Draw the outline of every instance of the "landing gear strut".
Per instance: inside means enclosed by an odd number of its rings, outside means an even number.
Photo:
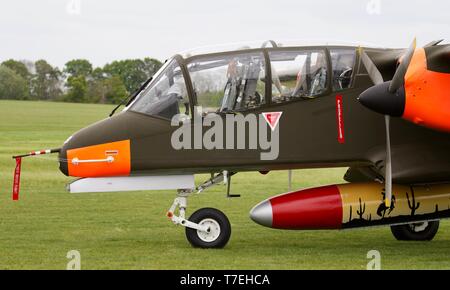
[[[439,228],[439,221],[428,221],[426,222],[422,222],[407,224],[403,225],[391,226],[391,231],[394,236],[397,240],[404,241],[431,241],[436,234]]]
[[[185,218],[187,203],[187,198],[194,193],[199,193],[207,188],[224,181],[228,184],[227,193],[227,197],[234,197],[238,195],[229,195],[229,184],[231,175],[225,171],[212,177],[201,185],[194,189],[188,189],[178,190],[178,195],[167,213],[167,217],[175,224],[184,226],[186,229],[186,237],[193,247],[208,248],[223,248],[227,243],[231,235],[231,226],[229,221],[225,214],[218,209],[210,208],[202,208],[193,213],[189,219]],[[175,214],[178,208],[178,215]]]

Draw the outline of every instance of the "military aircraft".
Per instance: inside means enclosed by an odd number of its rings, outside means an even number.
[[[258,171],[264,174],[270,171],[308,168],[349,167],[344,179],[349,183],[294,191],[264,200],[250,211],[250,217],[260,225],[283,229],[340,229],[381,225],[390,225],[394,236],[400,240],[431,240],[438,230],[440,219],[450,217],[450,45],[443,45],[439,39],[419,49],[414,42],[409,49],[391,49],[354,45],[333,45],[313,46],[281,45],[271,40],[258,46],[208,52],[192,51],[176,55],[166,61],[162,68],[136,92],[116,107],[109,117],[75,133],[66,140],[61,148],[34,152],[16,157],[20,176],[20,157],[59,152],[60,169],[65,175],[81,178],[68,185],[70,192],[88,192],[150,190],[177,190],[177,196],[166,214],[173,223],[185,227],[187,240],[195,247],[212,248],[224,247],[230,239],[231,227],[226,215],[216,208],[201,208],[186,219],[187,197],[220,183],[227,183],[227,197],[236,197],[230,193],[231,177],[238,172]],[[194,182],[194,174],[210,173],[212,178],[197,186]],[[120,113],[114,114],[121,104],[126,106]],[[14,184],[16,199],[18,194],[18,180]]]

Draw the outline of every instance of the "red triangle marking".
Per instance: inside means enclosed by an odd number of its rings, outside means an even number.
[[[263,116],[270,127],[273,132],[275,130],[277,126],[281,116],[283,112],[266,112],[268,113],[263,113],[262,112]]]

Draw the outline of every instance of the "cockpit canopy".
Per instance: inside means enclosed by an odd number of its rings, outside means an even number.
[[[181,113],[189,115],[193,105],[202,106],[202,113],[240,111],[250,110],[271,103],[278,103],[295,100],[310,99],[323,95],[332,90],[339,91],[350,87],[355,65],[356,47],[278,47],[272,40],[264,43],[262,48],[253,49],[249,48],[232,51],[215,53],[189,55],[178,55],[167,61],[164,65],[155,75],[150,83],[139,93],[134,101],[126,109],[153,116],[170,119],[175,115]],[[331,72],[329,68],[328,62],[331,62]]]

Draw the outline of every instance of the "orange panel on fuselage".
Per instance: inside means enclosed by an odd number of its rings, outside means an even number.
[[[67,150],[68,170],[69,176],[82,177],[122,176],[129,175],[131,168],[130,145],[130,140],[120,141],[90,146]],[[73,162],[74,158],[81,161],[86,160],[102,160],[108,158],[110,155],[114,158],[112,162],[97,162],[79,163]]]

